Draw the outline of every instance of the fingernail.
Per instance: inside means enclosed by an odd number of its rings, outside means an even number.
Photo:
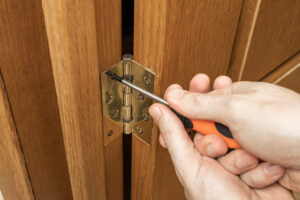
[[[180,89],[174,89],[170,90],[170,91],[168,95],[168,100],[172,100],[176,101],[180,99],[183,95],[185,92],[184,90]]]
[[[249,156],[245,155],[238,157],[236,162],[236,166],[240,169],[246,169],[252,166],[254,163],[253,159]]]
[[[173,85],[169,86],[169,89],[182,89],[180,85],[176,84],[171,84]]]
[[[271,163],[269,163],[264,167],[264,171],[267,175],[272,176],[276,176],[282,174],[282,167],[279,166]]]
[[[160,118],[161,117],[161,113],[160,109],[156,106],[152,108],[149,110],[149,113],[152,117],[154,120],[156,124],[157,122]]]

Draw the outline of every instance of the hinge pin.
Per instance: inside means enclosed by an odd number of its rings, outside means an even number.
[[[126,86],[124,86],[123,93],[123,116],[122,114],[123,120],[123,130],[124,134],[131,134],[132,132],[132,90],[130,87]],[[123,76],[128,78],[128,81],[132,82],[132,55],[128,54],[125,54],[123,57]]]

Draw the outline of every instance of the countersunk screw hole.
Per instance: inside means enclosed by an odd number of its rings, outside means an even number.
[[[138,93],[138,100],[141,100],[139,101],[144,100],[144,95],[140,93]]]
[[[113,110],[111,113],[111,117],[115,119],[118,118],[119,114],[119,110]]]
[[[113,131],[111,129],[107,134],[107,136],[112,136],[113,135]]]
[[[108,92],[106,92],[106,95],[105,102],[108,103],[112,100],[112,95]]]
[[[149,117],[149,115],[147,114],[143,114],[143,117],[144,121],[148,121]]]
[[[150,80],[148,75],[147,75],[145,76],[144,77],[144,81],[146,85],[149,85],[151,82],[151,80]]]
[[[143,129],[141,127],[137,127],[137,130],[138,134],[142,134],[143,133]]]

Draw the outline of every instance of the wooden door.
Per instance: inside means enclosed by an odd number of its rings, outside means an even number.
[[[178,83],[187,89],[190,79],[197,73],[207,73],[213,81],[218,75],[226,74],[232,77],[234,81],[246,80],[257,81],[265,81],[284,86],[300,92],[300,0],[222,0],[134,0],[133,44],[131,44],[131,33],[122,37],[122,17],[133,15],[133,9],[126,6],[133,0],[85,0],[31,0],[24,2],[16,0],[1,0],[0,5],[0,126],[1,133],[0,148],[0,188],[5,200],[14,199],[35,199],[39,200],[66,199],[105,199],[112,200],[131,199],[135,200],[150,199],[159,200],[172,199],[176,200],[185,199],[183,189],[178,180],[167,151],[158,144],[159,129],[153,125],[151,144],[146,144],[134,135],[124,136],[120,132],[107,144],[103,143],[107,133],[104,129],[102,113],[100,73],[104,71],[121,60],[121,55],[132,48],[135,60],[155,73],[155,93],[162,97],[169,84]]]
[[[2,74],[4,86],[1,85],[0,103],[1,111],[1,146],[0,189],[5,199],[39,199],[43,200],[64,199],[123,199],[122,148],[122,137],[117,138],[113,143],[104,147],[102,127],[100,86],[99,73],[120,60],[121,56],[121,1],[90,0],[86,1],[72,0],[61,1],[33,0],[23,2],[15,0],[2,0],[0,4],[0,67]],[[18,175],[18,180],[13,174]]]
[[[239,19],[242,1],[231,0],[223,1],[177,1],[157,0],[153,1],[141,0],[135,0],[134,47],[134,59],[140,63],[154,71],[156,75],[155,92],[162,97],[167,86],[173,83],[178,83],[187,88],[189,81],[195,74],[200,72],[208,74],[212,79],[221,74],[226,74],[228,67],[232,48]],[[183,190],[177,178],[169,156],[166,150],[160,147],[157,140],[158,130],[155,126],[152,138],[152,144],[147,146],[137,138],[133,136],[132,143],[132,199],[184,199],[184,195]]]
[[[207,73],[212,80],[218,75],[227,74],[235,81],[241,80],[266,81],[280,84],[299,92],[300,86],[299,58],[300,42],[300,2],[296,0],[266,1],[239,0],[213,1],[179,1],[156,0],[152,1],[142,0],[135,0],[134,45],[134,59],[156,73],[155,92],[162,97],[167,86],[173,83],[178,83],[187,89],[189,80],[197,73]],[[184,199],[184,192],[176,176],[169,156],[166,150],[161,147],[158,142],[158,128],[154,126],[151,145],[147,146],[133,135],[132,142],[132,199]]]

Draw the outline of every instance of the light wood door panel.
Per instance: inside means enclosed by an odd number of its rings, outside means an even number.
[[[99,73],[119,61],[121,57],[121,1],[92,0],[84,2],[74,0],[64,1],[29,1],[25,2],[14,1],[0,1],[0,46],[0,65],[15,122],[32,186],[36,199],[123,199],[122,136],[104,148],[102,128],[100,89]]]
[[[110,67],[119,62],[121,58],[122,45],[121,14],[121,0],[95,0],[96,20],[97,35],[98,47],[98,55],[99,71],[100,73],[106,70]],[[106,195],[107,200],[123,200],[123,151],[122,134],[119,137],[108,145],[104,147],[105,173]],[[108,133],[103,132],[104,135]]]
[[[58,107],[47,38],[41,1],[30,0],[25,3],[17,0],[4,0],[0,2],[0,66],[7,93],[15,123],[18,133],[30,179],[36,199],[50,200],[55,199],[72,199],[72,196],[67,164],[64,147]]]
[[[274,83],[293,90],[296,92],[300,93],[300,53],[297,53],[296,55],[291,58],[276,70],[262,80],[262,81]]]
[[[44,1],[43,3],[49,45],[59,107],[63,130],[64,141],[66,152],[73,196],[74,199],[122,199],[123,195],[122,174],[122,137],[113,144],[104,148],[102,126],[99,72],[116,63],[120,59],[121,43],[120,0],[109,2],[88,0],[84,2],[76,0],[62,1]]]
[[[101,130],[101,121],[99,75],[97,51],[97,47],[95,11],[94,2],[91,0],[83,2],[77,1],[43,1],[44,12],[54,77],[63,132],[64,142],[73,196],[74,199],[106,199],[104,169],[103,136]]]
[[[233,50],[229,72],[234,81],[241,80],[246,80],[257,81],[263,77],[278,66],[297,52],[300,48],[300,1],[296,0],[280,0],[276,1],[268,0],[245,0],[243,3],[243,7]]]
[[[178,83],[182,85],[186,88],[193,75],[200,72],[209,74],[212,79],[218,75],[226,73],[238,21],[242,1],[233,0],[219,1],[177,1],[157,0],[153,1],[141,0],[135,0],[134,45],[134,59],[143,65],[149,68],[156,74],[155,93],[162,96],[168,85],[172,83]],[[133,135],[132,142],[132,199],[184,199],[183,191],[176,177],[174,170],[167,152],[158,145],[157,139],[158,131],[155,125],[152,138],[152,142],[151,146],[146,145]]]
[[[12,115],[10,110],[10,106],[7,98],[5,88],[0,73],[0,129],[1,131],[0,148],[0,199],[2,199],[2,194],[7,200],[11,199],[15,199],[34,200],[34,196],[32,190],[25,163],[21,148]]]

